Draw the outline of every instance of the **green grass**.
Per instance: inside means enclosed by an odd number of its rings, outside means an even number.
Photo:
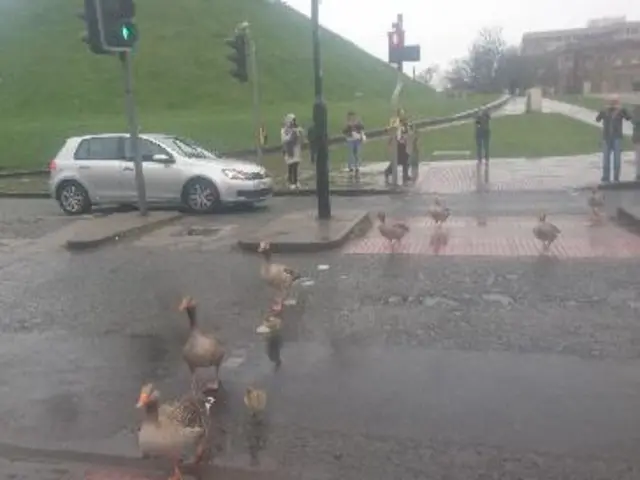
[[[309,123],[313,98],[310,24],[306,17],[285,6],[260,0],[136,0],[140,41],[134,56],[135,89],[142,131],[164,131],[186,135],[216,149],[225,150],[248,147],[252,142],[251,90],[249,85],[238,84],[228,73],[230,66],[224,39],[231,35],[237,22],[249,21],[258,49],[264,123],[273,141],[278,138],[281,118],[288,112],[295,112],[304,126]],[[0,102],[2,113],[0,120],[0,168],[27,168],[45,166],[67,136],[102,131],[122,131],[126,130],[120,66],[116,58],[92,55],[80,39],[85,24],[75,16],[83,2],[66,0],[0,0]],[[396,82],[396,70],[334,33],[323,31],[321,35],[325,94],[329,109],[329,132],[337,133],[348,109],[357,110],[369,128],[385,126],[390,114],[389,98]],[[449,99],[407,78],[401,102],[413,117],[435,117],[459,112],[488,102],[497,97],[475,96],[464,99]]]
[[[599,141],[601,132],[599,128],[556,114],[533,113],[521,115],[497,117],[492,120],[491,158],[537,158],[542,157],[588,154],[600,151]],[[459,125],[437,128],[421,132],[420,147],[422,161],[439,161],[447,158],[432,155],[434,151],[470,151],[470,158],[474,157],[475,146],[473,124],[470,122]],[[26,177],[20,178],[0,179],[0,191],[40,191],[46,189],[46,179],[42,177]],[[386,162],[390,158],[386,139],[375,139],[367,142],[363,147],[363,158],[365,162]],[[344,178],[338,172],[347,165],[347,151],[344,145],[336,145],[330,149],[330,164],[334,186],[344,182]],[[278,185],[282,186],[285,167],[282,157],[278,154],[264,156],[265,165],[277,178]],[[313,179],[310,174],[313,168],[306,153],[301,168],[305,184],[313,185]],[[373,187],[379,179],[366,177],[362,181]],[[625,138],[624,145],[625,150],[633,148],[629,140]]]
[[[492,134],[490,148],[491,157],[519,158],[523,157],[530,158],[584,154],[600,151],[601,129],[559,114],[531,113],[530,114],[495,117],[492,121]],[[475,154],[475,140],[472,122],[429,130],[421,132],[420,144],[421,160],[437,160],[444,157],[435,157],[431,154],[435,151],[470,151],[472,158]],[[367,161],[385,161],[389,156],[386,140],[373,140],[364,145],[363,156]],[[346,164],[346,149],[337,147],[332,150],[332,162],[336,165]],[[625,139],[624,148],[629,150],[632,146],[629,140]]]

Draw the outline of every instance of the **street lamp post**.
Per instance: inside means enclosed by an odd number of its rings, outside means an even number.
[[[329,157],[328,144],[327,108],[323,98],[322,73],[320,52],[319,29],[319,0],[311,0],[311,11],[312,33],[314,80],[315,100],[313,108],[313,114],[314,134],[316,137],[317,153],[316,164],[316,184],[318,211],[318,219],[329,219],[331,216],[331,210],[329,190],[329,174],[328,161]]]

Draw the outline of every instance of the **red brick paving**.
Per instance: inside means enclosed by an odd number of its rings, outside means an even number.
[[[506,159],[502,158],[491,160],[489,191],[506,191],[565,190],[597,183],[600,178],[600,168],[601,162],[599,154],[565,157],[552,157],[528,160],[523,158]],[[420,166],[420,177],[414,188],[419,192],[449,194],[472,192],[478,189],[476,164],[475,160],[458,160],[427,163]],[[629,179],[634,175],[633,156],[625,151],[623,158],[622,175],[623,179]]]
[[[540,255],[541,245],[533,236],[532,230],[536,224],[535,218],[494,217],[488,218],[486,226],[479,225],[476,218],[457,218],[447,221],[444,228],[448,241],[436,254],[431,236],[436,230],[431,221],[425,218],[415,218],[407,222],[411,230],[396,248],[396,253],[419,255],[527,257]],[[561,235],[551,247],[550,254],[560,258],[629,258],[640,257],[640,237],[626,231],[612,224],[597,226],[589,226],[587,216],[557,216],[549,219],[561,229]],[[342,251],[347,254],[384,254],[389,252],[389,245],[375,227],[367,237],[351,242]]]

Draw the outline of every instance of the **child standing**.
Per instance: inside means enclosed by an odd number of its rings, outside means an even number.
[[[357,117],[355,112],[351,111],[347,113],[347,122],[342,132],[346,139],[349,152],[348,163],[349,172],[358,175],[361,161],[360,151],[361,153],[361,146],[365,139],[364,127],[361,121]]]

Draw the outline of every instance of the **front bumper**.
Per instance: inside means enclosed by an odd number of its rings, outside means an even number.
[[[267,178],[260,180],[249,180],[245,181],[237,180],[229,180],[225,182],[220,191],[221,199],[222,203],[257,203],[265,201],[273,196],[273,178]]]

